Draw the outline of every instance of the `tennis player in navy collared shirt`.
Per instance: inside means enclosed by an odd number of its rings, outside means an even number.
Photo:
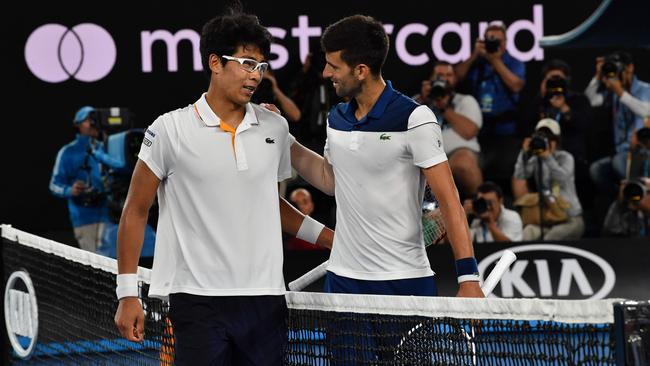
[[[315,186],[327,193],[335,194],[337,206],[337,225],[325,285],[327,292],[347,293],[436,296],[437,289],[423,243],[421,221],[421,208],[426,180],[439,201],[450,243],[455,256],[459,287],[457,297],[483,297],[478,280],[478,273],[467,223],[444,151],[440,128],[432,111],[394,89],[390,81],[384,81],[381,72],[388,50],[388,37],[381,23],[368,16],[354,15],[328,26],[320,41],[327,56],[323,76],[331,80],[338,96],[349,98],[349,102],[339,104],[332,109],[328,117],[327,139],[323,159],[304,153],[306,149],[296,142],[291,146],[292,163],[299,173]]]

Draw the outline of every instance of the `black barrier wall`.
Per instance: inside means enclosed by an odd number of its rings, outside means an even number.
[[[569,242],[527,242],[512,244],[489,244],[475,245],[475,253],[482,276],[490,272],[504,249],[512,250],[517,256],[517,260],[504,275],[494,291],[493,295],[508,298],[598,299],[607,298],[621,298],[635,300],[650,300],[650,291],[648,271],[650,267],[650,246],[647,240],[639,239],[584,239],[579,241]],[[427,251],[432,268],[436,274],[437,285],[441,296],[454,296],[458,288],[456,281],[453,256],[448,245],[430,246]],[[287,283],[297,278],[328,258],[329,252],[324,251],[285,252],[285,279]],[[322,280],[307,288],[310,291],[322,292]]]
[[[156,2],[121,2],[117,1],[91,9],[75,3],[46,3],[35,5],[25,2],[14,4],[19,8],[3,21],[3,63],[8,67],[3,76],[5,96],[0,144],[3,162],[3,177],[0,181],[2,196],[0,220],[37,233],[70,229],[65,202],[51,196],[47,187],[58,149],[73,139],[75,132],[71,124],[74,112],[82,105],[129,107],[135,114],[135,127],[146,127],[160,114],[193,103],[206,87],[198,54],[198,35],[202,24],[221,10],[222,2],[189,2],[164,4]],[[356,13],[373,15],[385,23],[391,34],[391,48],[385,68],[385,78],[393,81],[393,85],[407,94],[418,93],[420,81],[428,76],[434,59],[442,58],[455,62],[467,56],[481,27],[491,20],[502,20],[508,28],[511,39],[509,51],[527,62],[527,86],[524,96],[536,93],[541,65],[548,58],[561,57],[570,63],[574,70],[573,84],[576,89],[583,89],[593,73],[594,58],[612,50],[590,49],[586,50],[540,49],[536,41],[543,35],[558,34],[571,30],[588,17],[602,1],[598,0],[581,1],[579,6],[568,6],[565,1],[503,1],[481,2],[470,1],[438,2],[404,1],[400,2],[348,1],[285,3],[244,0],[246,10],[257,14],[275,37],[272,64],[281,83],[286,83],[298,70],[312,40],[329,24],[344,16]],[[631,50],[638,63],[637,74],[643,80],[650,80],[650,63],[647,51]]]

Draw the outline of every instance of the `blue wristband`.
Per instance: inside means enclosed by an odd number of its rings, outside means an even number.
[[[463,276],[470,275],[474,275],[478,276],[479,274],[477,262],[474,257],[469,257],[461,259],[455,261],[456,273],[458,277]]]

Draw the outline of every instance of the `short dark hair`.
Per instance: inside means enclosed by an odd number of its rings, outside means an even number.
[[[265,58],[269,58],[270,54],[270,48],[272,37],[266,28],[261,25],[256,15],[242,13],[240,9],[231,9],[228,14],[216,16],[210,20],[203,26],[200,41],[200,50],[204,71],[208,77],[211,73],[209,66],[209,58],[212,53],[221,58],[222,55],[232,55],[239,46],[253,45],[258,47]]]
[[[321,38],[321,43],[323,50],[327,53],[341,51],[341,57],[344,62],[350,66],[354,67],[360,64],[366,64],[370,69],[372,74],[379,75],[386,59],[389,47],[389,39],[381,23],[377,20],[369,16],[359,15],[354,15],[342,19],[327,27]]]
[[[560,59],[552,59],[545,63],[542,67],[542,76],[545,76],[549,72],[553,70],[558,70],[564,73],[567,78],[569,78],[571,74],[570,66],[564,61]]]
[[[609,57],[612,57],[623,64],[623,65],[627,66],[634,63],[633,58],[631,54],[625,51],[620,50],[615,52]]]
[[[484,181],[478,188],[478,192],[480,193],[484,193],[495,192],[495,193],[499,199],[503,198],[503,192],[500,186],[495,183],[491,181]]]
[[[492,23],[494,24],[490,24],[485,30],[484,33],[484,37],[487,35],[488,31],[499,31],[503,33],[505,39],[506,37],[507,39],[507,34],[506,29],[504,25],[500,23]]]
[[[437,67],[438,66],[453,66],[450,62],[442,60],[441,60],[434,62],[433,68]]]

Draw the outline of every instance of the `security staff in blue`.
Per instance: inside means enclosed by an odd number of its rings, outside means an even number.
[[[94,252],[100,243],[104,225],[108,218],[107,197],[107,178],[103,171],[103,166],[110,166],[115,165],[115,161],[103,151],[101,142],[97,141],[99,131],[95,119],[95,109],[90,106],[84,106],[75,113],[73,122],[78,131],[75,140],[61,148],[57,155],[50,182],[49,188],[53,195],[67,199],[71,223],[73,227],[75,236],[80,248]]]

